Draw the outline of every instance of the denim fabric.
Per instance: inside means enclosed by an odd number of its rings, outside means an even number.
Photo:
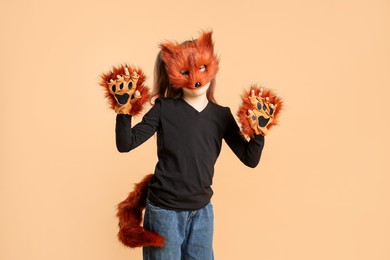
[[[213,208],[211,203],[198,210],[190,211],[174,211],[160,208],[147,201],[147,205],[145,210],[144,223],[144,227],[149,230],[155,231],[165,238],[165,245],[163,248],[151,247],[143,247],[143,260],[214,260],[212,244],[213,236]]]

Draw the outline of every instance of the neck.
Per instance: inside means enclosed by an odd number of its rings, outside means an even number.
[[[206,93],[202,94],[203,95],[195,96],[189,95],[184,92],[183,95],[183,99],[190,105],[200,112],[201,111],[207,106],[208,102],[208,101]]]

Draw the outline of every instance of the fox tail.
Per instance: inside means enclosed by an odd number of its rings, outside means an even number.
[[[139,247],[145,247],[149,246],[162,247],[164,246],[164,238],[158,234],[154,232],[146,230],[141,226],[142,218],[142,212],[146,206],[146,200],[148,188],[148,184],[154,174],[148,174],[140,182],[135,184],[133,191],[129,193],[128,197],[117,205],[117,216],[119,219],[119,227],[118,238],[123,244],[132,248]]]

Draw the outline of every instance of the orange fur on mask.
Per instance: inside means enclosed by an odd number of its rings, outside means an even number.
[[[186,88],[195,89],[197,83],[203,86],[215,78],[218,68],[218,60],[214,53],[214,45],[212,39],[212,32],[204,32],[199,38],[191,41],[187,41],[181,44],[174,42],[166,42],[160,44],[162,58],[166,66],[167,73],[173,87],[178,88]],[[204,65],[207,67],[204,71],[200,71],[200,67]],[[180,72],[187,71],[189,74],[184,75]]]

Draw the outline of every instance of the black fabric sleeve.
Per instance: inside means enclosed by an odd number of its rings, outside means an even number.
[[[260,135],[256,135],[253,139],[252,137],[248,142],[241,134],[240,129],[231,112],[229,108],[228,109],[226,121],[227,125],[225,132],[224,139],[228,145],[231,149],[242,162],[247,166],[253,168],[257,166],[260,160],[262,151],[264,146],[264,136]]]
[[[116,134],[116,145],[119,152],[128,152],[140,145],[150,138],[157,130],[159,126],[160,121],[161,101],[158,99],[156,99],[155,104],[144,116],[141,122],[137,123],[132,129],[131,124],[132,115],[117,114],[116,121],[116,126],[115,130]]]

